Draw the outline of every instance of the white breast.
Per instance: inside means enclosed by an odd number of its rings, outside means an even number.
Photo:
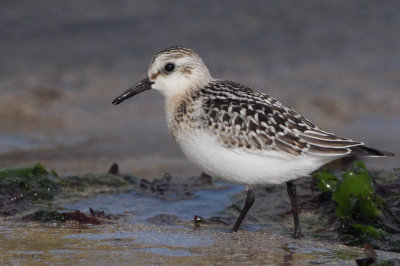
[[[305,154],[300,156],[294,156],[273,150],[256,153],[226,148],[213,136],[205,130],[200,130],[195,132],[180,132],[176,138],[177,143],[188,158],[210,175],[214,177],[221,178],[229,182],[232,182],[251,185],[262,184],[278,184],[307,175],[333,159],[331,158],[314,156]]]

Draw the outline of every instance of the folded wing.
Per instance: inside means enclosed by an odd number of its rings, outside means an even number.
[[[267,150],[274,150],[283,151],[294,156],[298,156],[302,154],[309,154],[320,156],[342,157],[348,155],[355,155],[390,156],[394,154],[367,147],[361,142],[354,141],[350,139],[337,136],[321,129],[289,107],[285,106],[275,99],[237,83],[226,81],[214,81],[198,93],[203,97],[204,121],[205,126],[229,148],[258,153]]]

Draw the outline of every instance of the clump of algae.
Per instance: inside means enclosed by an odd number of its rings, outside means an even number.
[[[102,174],[88,174],[80,176],[59,176],[55,170],[48,170],[39,163],[29,166],[24,166],[0,168],[0,214],[5,216],[12,215],[28,210],[34,210],[38,208],[49,208],[48,211],[52,211],[52,204],[56,204],[58,199],[70,199],[75,198],[77,199],[95,195],[101,193],[114,193],[122,191],[131,190],[136,187],[139,182],[138,178],[130,175],[124,175],[108,173]]]
[[[11,200],[16,201],[27,199],[34,201],[43,200],[50,200],[54,198],[54,194],[60,189],[58,185],[53,179],[59,175],[53,170],[47,171],[40,163],[33,166],[9,167],[0,169],[0,189],[3,194],[7,194],[12,196]]]
[[[341,239],[347,244],[355,245],[370,244],[377,248],[395,251],[400,251],[400,225],[390,210],[387,209],[385,199],[377,194],[374,181],[364,162],[357,160],[352,170],[334,173],[325,169],[319,171],[313,174],[313,178],[317,181],[317,188],[324,193],[331,193],[332,199],[336,204],[336,215],[341,221],[341,226],[338,231]]]

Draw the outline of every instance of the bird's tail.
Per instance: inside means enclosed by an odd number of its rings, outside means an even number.
[[[378,156],[376,157],[385,156],[396,156],[396,155],[390,152],[384,151],[379,150],[362,145],[358,146],[356,146],[349,148],[352,150],[350,154],[348,155],[361,156]]]

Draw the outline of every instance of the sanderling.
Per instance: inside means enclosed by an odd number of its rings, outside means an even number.
[[[147,76],[136,85],[126,91],[113,101],[115,105],[141,92],[151,89],[159,90],[165,97],[165,108],[167,124],[170,132],[186,156],[211,176],[232,182],[246,185],[247,195],[244,207],[231,230],[236,232],[242,221],[254,202],[255,197],[251,189],[251,185],[275,184],[286,183],[291,202],[295,226],[294,237],[298,239],[301,235],[296,197],[296,189],[292,180],[309,174],[328,162],[346,156],[370,155],[375,156],[392,156],[392,153],[377,150],[366,146],[361,142],[337,136],[318,127],[310,121],[272,97],[235,82],[214,79],[198,54],[191,50],[183,47],[171,47],[158,52],[151,60]]]

